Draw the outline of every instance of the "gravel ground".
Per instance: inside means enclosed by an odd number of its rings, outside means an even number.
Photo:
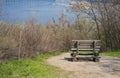
[[[120,78],[120,58],[106,57],[101,57],[100,62],[94,62],[82,57],[83,58],[80,58],[78,62],[73,62],[69,60],[71,60],[70,53],[67,53],[57,56],[52,57],[48,59],[47,58],[47,62],[51,65],[53,65],[67,71],[70,71],[71,73],[69,78]]]

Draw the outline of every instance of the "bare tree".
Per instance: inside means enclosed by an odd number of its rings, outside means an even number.
[[[91,5],[88,7],[91,7],[87,9],[83,8],[83,6],[80,5],[81,2],[74,3],[71,9],[73,10],[71,11],[78,12],[76,13],[80,15],[82,13],[86,14],[90,17],[95,21],[97,28],[96,26],[98,33],[98,39],[101,39],[102,41],[102,49],[105,50],[119,50],[120,48],[119,43],[120,45],[120,38],[118,34],[120,34],[120,22],[119,24],[120,18],[120,9],[119,0],[113,0],[113,2],[107,2],[104,0],[99,1],[96,3],[95,3],[91,0],[90,0],[86,3]],[[84,4],[84,8],[86,6],[85,3],[85,2],[83,2]]]

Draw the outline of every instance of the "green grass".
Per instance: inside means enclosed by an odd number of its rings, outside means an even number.
[[[90,51],[79,51],[79,53],[84,54],[90,54],[94,52]]]
[[[116,57],[120,57],[120,51],[115,51],[111,52],[106,52],[100,53],[104,56],[109,56]]]
[[[45,60],[46,59],[52,56],[57,55],[59,54],[42,54],[35,58],[23,60],[15,61],[4,63],[0,63],[0,78],[60,78],[62,76],[65,78],[66,78],[68,73],[59,69],[59,68],[52,66],[46,63]]]

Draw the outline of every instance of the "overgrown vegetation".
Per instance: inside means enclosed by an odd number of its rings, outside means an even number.
[[[68,74],[67,76],[68,72],[63,71],[55,67],[48,65],[45,60],[46,59],[52,56],[53,56],[53,54],[43,54],[41,55],[40,55],[35,58],[23,60],[14,61],[5,63],[0,63],[0,77],[3,78],[67,78]],[[55,54],[54,55],[59,55],[57,54],[59,53]]]

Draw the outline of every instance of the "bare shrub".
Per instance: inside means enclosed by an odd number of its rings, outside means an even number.
[[[70,24],[68,20],[66,19],[65,19],[64,15],[62,15],[59,20],[59,23],[55,23],[49,22],[45,25],[47,26],[43,26],[40,24],[35,24],[35,23],[31,21],[29,23],[29,21],[24,24],[9,24],[2,22],[0,24],[0,54],[1,54],[0,58],[5,60],[20,59],[34,57],[42,53],[47,53],[60,52],[69,51],[71,47],[71,40],[74,39],[91,39],[92,37],[94,27],[92,27],[94,24],[95,23],[91,21],[86,19],[87,18],[79,19],[75,19],[77,20],[73,23],[75,24]]]

